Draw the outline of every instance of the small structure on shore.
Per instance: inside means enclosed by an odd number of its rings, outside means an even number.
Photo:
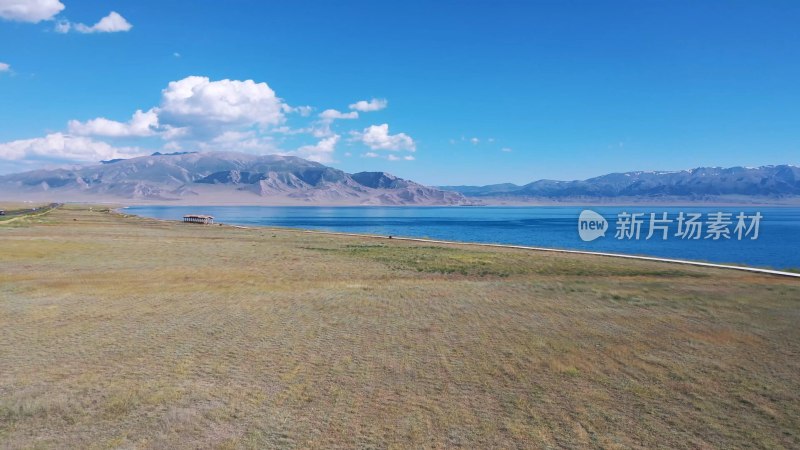
[[[214,224],[214,217],[207,215],[185,215],[182,222],[187,223],[210,224]]]

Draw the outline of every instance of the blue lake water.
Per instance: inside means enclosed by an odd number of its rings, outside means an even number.
[[[417,237],[469,242],[510,244],[643,255],[784,269],[800,267],[800,208],[760,207],[561,207],[262,207],[258,206],[228,207],[135,206],[127,208],[125,212],[153,218],[180,220],[184,214],[211,214],[218,222],[248,226],[271,226],[370,234]],[[582,241],[578,231],[578,218],[583,209],[592,209],[608,221],[606,235],[589,242]],[[678,215],[682,212],[686,218],[691,213],[700,213],[701,239],[678,238]],[[618,228],[627,222],[619,215],[623,213],[643,213],[639,239],[634,236],[614,237]],[[718,241],[708,237],[708,223],[714,218],[707,216],[718,212],[730,213],[730,224],[720,227],[729,231],[730,239],[721,236]],[[738,213],[746,215],[744,223],[749,228],[753,221],[750,217],[760,212],[757,240],[752,238],[755,228],[738,240],[736,229]],[[665,212],[670,223],[662,223],[668,230],[667,240],[663,240],[663,232],[656,228],[652,238],[646,239],[650,229],[651,212],[660,220]]]

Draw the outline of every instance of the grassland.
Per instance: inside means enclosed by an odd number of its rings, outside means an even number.
[[[36,216],[48,213],[50,210],[59,206],[58,204],[17,203],[0,202],[0,209],[3,213],[0,217],[0,224],[12,222],[27,217],[36,215]]]
[[[795,280],[740,272],[599,257],[319,235],[296,231],[166,223],[80,207],[68,207],[0,226],[0,448],[800,448],[800,284]]]

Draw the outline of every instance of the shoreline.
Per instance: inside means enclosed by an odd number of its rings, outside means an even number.
[[[586,255],[660,262],[741,271],[800,279],[800,273],[771,269],[747,266],[739,266],[727,264],[640,255],[618,253],[586,251],[522,245],[472,242],[396,236],[315,230],[302,228],[266,226],[247,226],[218,222],[216,225],[248,230],[268,229],[287,230],[311,234],[343,236],[389,240],[396,240],[436,244],[476,246],[494,248],[505,248],[544,252]],[[183,223],[179,220],[167,219],[160,219],[134,214],[127,214],[121,211],[128,206],[112,209],[116,214],[124,214],[146,219],[172,223]]]
[[[616,253],[598,252],[518,245],[440,240],[422,238],[389,236],[312,230],[293,228],[304,233],[358,237],[408,241],[439,244],[460,245],[470,245],[497,248],[507,248],[546,252],[587,255],[630,259],[696,266],[745,271],[749,272],[796,278],[800,278],[800,273],[746,266],[739,266],[678,259]],[[230,225],[238,228],[249,229],[258,229],[255,227],[250,227]]]
[[[750,202],[745,199],[708,201],[683,201],[679,199],[659,201],[639,201],[628,199],[622,199],[618,201],[589,200],[579,201],[568,200],[564,201],[499,199],[495,198],[482,199],[478,197],[465,197],[473,203],[455,204],[379,204],[340,202],[321,203],[292,201],[236,201],[207,199],[203,201],[194,201],[190,199],[150,200],[139,200],[107,197],[94,200],[85,198],[77,199],[61,199],[56,202],[69,204],[140,206],[200,207],[205,206],[219,207],[224,206],[249,207],[362,207],[366,208],[379,207],[403,208],[408,207],[437,208],[489,208],[508,207],[512,208],[539,207],[580,207],[589,209],[595,207],[676,207],[697,208],[710,207],[730,208],[749,207],[800,208],[800,198],[791,198],[786,201],[764,201],[760,198]],[[34,199],[0,199],[1,202],[51,203],[55,201],[49,196]]]
[[[200,207],[204,206],[215,207],[231,206],[244,207],[322,207],[330,208],[347,207],[358,207],[371,208],[378,207],[401,208],[495,208],[506,207],[510,208],[543,207],[580,207],[584,208],[603,207],[679,207],[693,208],[714,207],[727,208],[750,207],[800,208],[800,201],[793,203],[746,202],[742,201],[732,202],[684,202],[676,201],[654,202],[636,202],[632,201],[610,202],[540,202],[508,201],[484,203],[460,204],[384,204],[348,203],[266,202],[262,203],[244,202],[178,202],[174,203],[169,201],[117,202],[112,201],[104,202],[73,201],[64,203],[81,204],[122,204],[126,206],[160,206],[183,207]]]

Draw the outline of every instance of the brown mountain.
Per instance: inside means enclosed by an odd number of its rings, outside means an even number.
[[[0,200],[33,200],[138,203],[225,204],[424,205],[457,205],[470,203],[462,194],[429,187],[382,172],[364,172],[352,174],[314,162],[291,156],[267,155],[254,155],[230,152],[205,152],[201,153],[160,154],[121,160],[115,160],[73,169],[39,170],[16,174],[0,176]]]

